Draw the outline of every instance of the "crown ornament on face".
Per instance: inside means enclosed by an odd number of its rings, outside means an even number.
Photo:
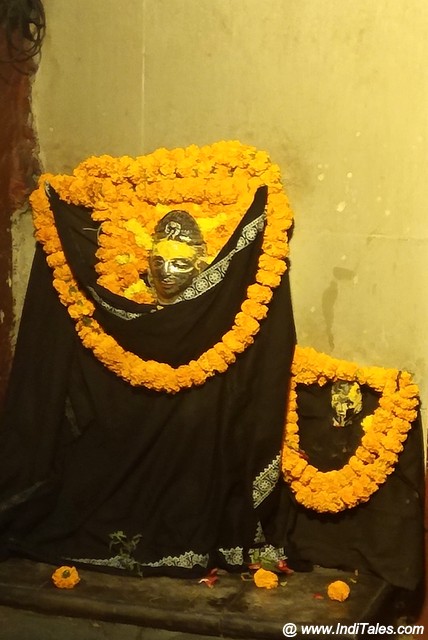
[[[156,225],[153,237],[154,243],[164,240],[173,240],[181,242],[201,248],[205,247],[205,242],[198,224],[191,214],[182,210],[172,210],[165,215]]]
[[[152,250],[149,259],[149,266],[148,279],[157,296],[159,304],[172,304],[179,295],[190,283],[195,276],[199,274],[206,265],[204,260],[206,247],[200,228],[193,216],[186,211],[178,210],[172,210],[157,223],[154,233]]]

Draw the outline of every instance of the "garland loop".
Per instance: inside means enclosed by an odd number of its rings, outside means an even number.
[[[39,187],[31,196],[36,237],[46,251],[48,263],[53,270],[53,284],[72,318],[81,341],[106,367],[132,385],[171,393],[203,383],[218,372],[224,372],[253,341],[267,312],[272,295],[286,269],[288,250],[287,232],[292,223],[292,214],[281,183],[279,167],[271,162],[266,153],[234,141],[217,143],[200,148],[194,145],[173,150],[161,149],[140,158],[102,156],[89,158],[75,169],[72,176],[44,174],[40,179]],[[247,289],[247,296],[235,318],[233,324],[220,341],[190,363],[175,367],[152,360],[145,360],[121,347],[113,337],[107,334],[93,316],[95,306],[79,287],[66,261],[44,189],[45,181],[50,183],[62,199],[70,203],[91,208],[93,220],[102,223],[100,228],[97,271],[99,284],[113,292],[140,303],[155,303],[153,293],[139,275],[147,270],[151,239],[156,223],[170,210],[178,208],[186,210],[195,217],[202,231],[210,260],[214,258],[251,204],[256,190],[264,184],[268,187],[267,218],[255,281]]]
[[[279,167],[271,162],[266,153],[234,141],[199,147],[194,145],[173,150],[161,149],[140,158],[102,156],[90,158],[78,165],[71,176],[44,174],[31,197],[36,238],[43,246],[49,266],[53,269],[53,284],[72,318],[81,341],[107,368],[133,385],[170,393],[204,383],[210,376],[224,372],[253,341],[268,310],[273,293],[286,269],[288,250],[287,232],[292,225],[292,214],[281,183]],[[258,186],[268,186],[267,218],[255,281],[247,288],[246,297],[231,327],[219,341],[193,361],[177,367],[152,360],[145,360],[121,347],[93,317],[95,306],[79,287],[65,258],[44,187],[47,180],[62,199],[73,204],[90,208],[93,220],[100,223],[97,272],[99,284],[117,294],[140,303],[155,303],[153,293],[139,275],[147,270],[152,235],[157,222],[171,209],[184,209],[196,218],[203,234],[211,262],[249,208]],[[282,454],[282,467],[284,478],[301,504],[316,511],[335,513],[367,501],[393,470],[411,425],[417,414],[418,390],[408,373],[374,367],[366,368],[297,346],[293,362]],[[381,394],[378,408],[362,421],[364,435],[354,454],[340,470],[321,472],[309,463],[299,447],[297,384],[324,384],[328,381],[347,381],[369,386]]]
[[[312,349],[297,346],[292,366],[292,373],[282,453],[282,467],[284,479],[290,486],[298,502],[314,511],[336,513],[367,501],[392,472],[412,424],[417,417],[418,397],[418,388],[413,382],[410,373],[376,367],[360,367],[356,364],[333,358]],[[362,420],[363,436],[354,454],[341,469],[322,472],[308,462],[307,457],[299,448],[298,410],[296,385],[317,383],[322,386],[328,381],[339,380],[353,382],[370,387],[381,394],[378,406],[373,413]]]

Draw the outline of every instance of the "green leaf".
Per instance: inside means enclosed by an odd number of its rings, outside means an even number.
[[[271,571],[276,572],[278,568],[277,563],[274,562],[270,560],[262,559],[261,564],[261,566],[263,569]]]

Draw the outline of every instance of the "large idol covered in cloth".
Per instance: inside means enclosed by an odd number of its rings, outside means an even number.
[[[287,391],[295,340],[286,261],[291,214],[276,165],[264,153],[236,142],[158,152],[139,158],[90,157],[69,176],[43,175],[32,201],[38,243],[23,313],[11,381],[2,423],[1,466],[1,518],[3,550],[58,564],[64,562],[143,574],[201,575],[214,566],[240,570],[258,549],[280,559],[284,554],[286,509],[281,508],[284,486],[280,481],[280,456]]]

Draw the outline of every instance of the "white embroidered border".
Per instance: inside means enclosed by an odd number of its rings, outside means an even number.
[[[255,535],[254,540],[254,545],[258,545],[265,542],[266,541],[262,526],[260,521],[258,521]]]
[[[105,301],[92,287],[88,287],[88,291],[89,290],[94,300],[99,303],[102,307],[114,315],[122,319],[127,320],[132,320],[142,316],[142,313],[137,313],[127,312],[121,309],[114,307]]]
[[[254,554],[262,558],[262,560],[271,562],[274,564],[281,560],[285,560],[286,558],[285,552],[284,548],[277,548],[271,545],[264,545],[264,546],[249,550],[250,556]]]
[[[249,558],[253,556],[262,558],[262,560],[271,562],[274,564],[281,560],[285,560],[286,557],[284,548],[276,548],[271,545],[264,545],[264,546],[252,549],[249,549]],[[229,549],[219,549],[228,564],[232,566],[245,565],[244,552],[242,546]]]
[[[123,560],[120,556],[114,556],[114,557],[102,559],[92,558],[67,558],[68,561],[85,564],[89,564],[97,566],[107,566],[119,569],[126,569],[125,564]]]
[[[219,548],[219,552],[223,555],[227,563],[232,566],[235,565],[244,565],[244,555],[242,546],[228,549]]]
[[[208,566],[209,554],[198,554],[192,551],[188,551],[178,556],[166,556],[155,562],[138,562],[138,567],[164,567],[164,566],[185,568],[186,569],[190,569],[197,565],[204,567]],[[77,563],[88,564],[99,566],[107,566],[119,569],[129,569],[129,567],[124,561],[122,557],[117,555],[110,558],[103,559],[83,558],[71,558],[70,560]]]
[[[279,480],[280,474],[280,454],[278,454],[276,458],[253,480],[253,500],[254,508],[257,508],[271,492]]]
[[[157,567],[167,566],[171,567],[192,568],[197,565],[204,567],[208,566],[209,554],[197,554],[192,551],[188,551],[179,556],[169,556],[162,558],[158,561],[152,562],[141,563],[142,566]]]
[[[206,269],[192,281],[191,285],[185,289],[181,295],[175,299],[174,303],[196,298],[215,286],[225,277],[231,261],[234,255],[251,244],[256,238],[258,233],[263,230],[266,217],[266,210],[261,215],[243,228],[235,248],[219,262]]]
[[[155,562],[138,562],[138,567],[177,567],[187,569],[191,569],[198,565],[204,567],[208,567],[209,558],[209,554],[198,554],[192,551],[188,551],[178,556],[166,556]],[[130,568],[124,561],[122,557],[117,555],[110,558],[102,559],[80,558],[68,558],[73,562],[98,566],[108,566],[113,568],[126,570]],[[286,558],[283,548],[276,548],[271,545],[264,545],[263,547],[249,550],[249,554],[256,553],[264,558],[273,562]],[[224,557],[227,563],[232,566],[239,566],[245,564],[244,551],[242,547],[228,548],[230,549],[222,548],[218,549]]]

